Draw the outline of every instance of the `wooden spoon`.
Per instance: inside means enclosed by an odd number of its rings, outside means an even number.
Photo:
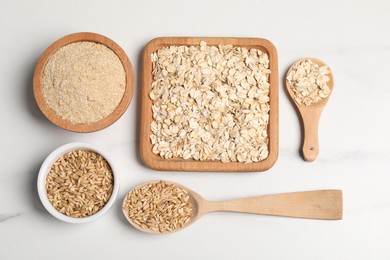
[[[323,99],[316,103],[308,106],[303,104],[299,105],[295,100],[295,96],[290,84],[286,78],[286,84],[287,90],[293,101],[296,105],[300,113],[303,123],[303,129],[304,127],[303,136],[303,143],[302,150],[303,156],[306,161],[314,161],[317,157],[319,153],[318,130],[319,120],[322,112],[333,90],[334,86],[334,81],[333,74],[328,66],[330,73],[326,75],[328,75],[330,79],[328,85],[330,89],[330,93],[328,97]],[[320,66],[327,66],[324,62],[318,59],[314,58],[305,58],[300,60],[299,60],[291,67],[287,73],[287,75],[290,73],[291,69],[294,65],[303,61],[309,59]]]
[[[191,220],[183,227],[166,233],[170,233],[178,231],[190,225],[209,212],[223,211],[269,215],[312,219],[335,220],[342,219],[342,190],[322,190],[298,192],[259,196],[240,199],[215,202],[207,201],[199,194],[177,183],[165,181],[164,182],[175,185],[187,191],[192,205],[193,213]],[[154,234],[161,234],[160,232],[149,229],[144,229],[139,226],[129,217],[128,212],[125,207],[127,195],[123,203],[122,209],[125,216],[129,223],[137,229],[144,232]],[[151,182],[147,182],[133,188],[138,189],[149,184]]]

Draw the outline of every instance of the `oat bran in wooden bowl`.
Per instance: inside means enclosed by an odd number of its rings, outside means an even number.
[[[91,132],[100,130],[109,126],[121,117],[130,103],[133,94],[134,74],[132,65],[128,57],[121,47],[109,38],[95,33],[83,32],[68,35],[61,38],[49,46],[44,52],[37,63],[33,80],[34,96],[41,111],[51,122],[67,130],[77,132]]]
[[[40,169],[37,182],[38,194],[43,205],[50,214],[56,218],[65,222],[78,224],[92,221],[104,215],[114,203],[119,190],[119,176],[112,159],[104,150],[94,145],[84,143],[77,142],[64,145],[56,149],[45,159]]]

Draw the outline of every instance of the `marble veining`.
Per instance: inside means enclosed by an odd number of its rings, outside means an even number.
[[[22,213],[18,213],[14,214],[0,214],[0,223],[2,223],[12,219],[14,219],[22,215]]]

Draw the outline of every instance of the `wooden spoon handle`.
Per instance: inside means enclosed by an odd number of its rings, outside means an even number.
[[[313,109],[311,110],[309,109],[304,112],[302,110],[301,115],[302,117],[304,130],[303,135],[303,143],[302,150],[303,156],[306,161],[314,161],[317,157],[319,153],[318,130],[319,120],[321,115],[322,109]]]
[[[258,214],[293,217],[303,218],[336,220],[342,218],[342,190],[320,190],[316,191],[311,191],[260,196],[219,202],[210,202],[207,212],[216,211],[226,211]]]

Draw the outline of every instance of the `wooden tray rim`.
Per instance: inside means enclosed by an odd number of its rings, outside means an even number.
[[[269,169],[276,163],[278,156],[278,93],[279,88],[278,81],[278,74],[277,51],[275,47],[269,40],[261,38],[220,37],[160,37],[152,40],[145,46],[143,55],[142,74],[140,121],[140,156],[145,165],[151,169],[163,171],[205,171],[228,172],[245,172],[264,171]],[[270,78],[270,119],[268,131],[269,137],[269,156],[264,161],[253,163],[243,163],[235,162],[223,163],[219,161],[198,161],[191,159],[186,160],[180,158],[164,159],[152,152],[152,146],[149,138],[151,133],[150,124],[152,120],[151,107],[151,101],[148,96],[151,86],[152,79],[150,55],[155,51],[163,46],[196,45],[202,40],[206,41],[208,45],[229,44],[236,46],[261,49],[262,51],[266,51],[269,56],[271,73]]]

